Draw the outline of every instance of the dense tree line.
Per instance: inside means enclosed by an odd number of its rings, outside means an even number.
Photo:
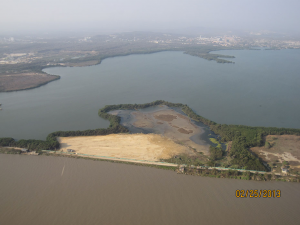
[[[221,170],[204,168],[196,169],[198,168],[185,167],[184,170],[183,174],[202,176],[211,177],[240,179],[247,180],[266,181],[277,180],[293,182],[300,182],[300,178],[299,176],[295,177],[292,177],[278,176],[274,174],[270,174],[266,173],[264,174],[252,173],[248,171],[244,172],[239,171],[235,170]]]
[[[203,157],[200,156],[202,155],[190,156],[186,154],[180,154],[168,159],[163,159],[164,162],[172,163],[176,164],[181,165],[196,166],[204,166]]]
[[[210,154],[211,161],[212,160],[218,160],[222,158],[223,154],[223,150],[221,148],[210,146],[209,150]]]
[[[87,136],[106,135],[116,133],[125,133],[129,132],[127,128],[119,124],[120,122],[120,117],[116,116],[106,113],[102,113],[100,116],[110,121],[110,124],[108,128],[97,129],[93,130],[75,131],[58,131],[51,133],[47,136],[46,141],[29,139],[28,141],[23,139],[16,141],[12,138],[0,138],[0,146],[20,147],[29,149],[30,151],[51,150],[57,150],[60,146],[58,140],[57,142],[57,137],[81,136]]]
[[[0,146],[10,146],[14,144],[15,142],[16,141],[12,138],[0,138]]]
[[[18,147],[22,148],[26,148],[32,151],[38,151],[44,149],[55,149],[59,148],[59,143],[56,139],[49,139],[45,141],[39,140],[30,139],[26,140],[23,139],[16,141],[12,138],[0,138],[0,146]]]
[[[192,56],[197,56],[210,61],[213,60],[217,62],[218,63],[235,63],[232,61],[227,60],[223,59],[218,58],[220,57],[225,58],[235,58],[234,56],[222,55],[216,54],[212,54],[208,52],[206,53],[204,53],[200,51],[200,52],[196,50],[197,51],[193,51],[189,50],[191,51],[186,51],[185,54],[188,54]]]

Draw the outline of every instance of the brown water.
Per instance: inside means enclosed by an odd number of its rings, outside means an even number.
[[[0,154],[0,224],[7,225],[13,224],[24,225],[73,224],[128,224],[132,225],[163,224],[261,224],[300,224],[299,204],[300,200],[300,184],[296,183],[274,182],[261,182],[211,178],[183,175],[179,175],[174,172],[145,167],[80,159],[74,159],[44,156],[30,156],[6,155]],[[235,189],[280,189],[283,197],[274,199],[239,199],[235,197]]]

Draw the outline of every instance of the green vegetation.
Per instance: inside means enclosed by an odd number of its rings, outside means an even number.
[[[210,154],[211,161],[212,159],[213,161],[221,159],[223,155],[223,152],[221,148],[210,146],[209,150]]]
[[[243,172],[235,170],[222,170],[203,168],[198,169],[196,168],[191,168],[185,167],[184,170],[184,174],[202,176],[207,177],[228,178],[239,179],[246,180],[267,181],[269,181],[274,180],[279,181],[300,182],[300,178],[299,176],[295,177],[281,177],[274,174],[267,173],[263,174],[256,173],[252,173],[248,171],[247,172]]]
[[[194,47],[185,47],[183,50],[185,54],[188,54],[192,56],[196,56],[210,61],[215,61],[218,63],[235,63],[232,61],[226,60],[220,58],[228,58],[230,59],[235,58],[234,56],[217,54],[209,53],[212,51],[228,49],[229,48],[218,46],[217,48],[212,46],[200,46],[202,47],[196,46],[192,46]],[[235,47],[230,48],[233,49],[240,49],[242,48]]]
[[[9,154],[21,154],[21,150],[17,149],[11,148],[0,147],[0,153]]]
[[[26,148],[31,151],[38,151],[44,149],[55,149],[59,148],[59,142],[57,141],[55,136],[48,135],[48,136],[46,140],[47,141],[28,139],[30,140],[25,140],[23,139],[16,141],[12,138],[0,138],[0,146],[6,146],[13,147]]]
[[[226,147],[226,151],[228,151],[229,145],[228,141],[225,145]]]
[[[209,139],[212,143],[216,144],[218,148],[221,148],[221,143],[215,138],[209,138]]]
[[[0,138],[0,146],[9,146],[13,143],[15,142],[13,138]]]
[[[229,153],[232,158],[231,163],[232,165],[236,165],[240,168],[256,170],[262,171],[267,169],[259,159],[249,151],[249,147],[261,146],[264,144],[263,137],[269,135],[281,135],[285,134],[294,135],[300,135],[300,129],[279,128],[271,127],[253,127],[241,125],[234,125],[218,124],[214,122],[202,117],[198,115],[191,109],[187,106],[185,104],[182,108],[183,112],[187,114],[190,118],[196,121],[201,122],[209,126],[213,132],[221,136],[222,137],[221,141],[224,142],[232,141],[232,145]]]
[[[199,153],[199,155],[194,156],[190,156],[186,154],[181,154],[173,157],[169,159],[160,160],[162,161],[170,163],[172,163],[180,165],[185,165],[192,166],[190,165],[197,166],[203,166],[206,164],[207,158],[207,157]]]
[[[144,104],[130,104],[108,105],[98,111],[99,116],[110,121],[110,126],[106,129],[100,129],[80,131],[58,131],[48,135],[46,141],[34,140],[22,140],[16,141],[11,138],[0,138],[0,146],[22,147],[38,151],[42,149],[50,149],[55,150],[59,148],[59,143],[55,137],[80,136],[107,135],[114,133],[126,133],[130,131],[120,124],[120,117],[114,115],[108,114],[109,111],[130,109],[128,110],[140,109],[160,105],[165,105],[171,107],[179,107],[187,116],[196,121],[201,122],[209,126],[212,131],[222,137],[221,141],[224,142],[232,141],[232,145],[228,155],[231,157],[230,163],[231,167],[240,168],[250,170],[267,171],[267,168],[263,164],[259,158],[249,151],[249,147],[260,146],[264,145],[263,137],[267,135],[280,135],[285,134],[296,135],[300,135],[300,129],[253,127],[238,125],[234,125],[218,124],[203,117],[198,115],[190,108],[186,105],[179,103],[172,103],[161,100],[158,100],[153,102]],[[203,162],[197,162],[192,162],[197,165]],[[211,163],[215,163],[212,159]]]
[[[271,146],[269,142],[267,140],[265,143],[265,148],[269,149]]]
[[[188,50],[190,51],[186,51],[185,53],[190,55],[200,57],[207,60],[211,61],[213,60],[217,62],[218,63],[235,63],[232,61],[227,60],[223,59],[218,58],[220,57],[225,58],[235,58],[234,56],[224,55],[217,54],[213,54],[208,52],[204,52],[200,51],[200,52],[196,50],[197,51]]]

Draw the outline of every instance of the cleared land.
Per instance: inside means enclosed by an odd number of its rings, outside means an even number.
[[[0,78],[0,91],[12,91],[28,89],[40,86],[54,80],[58,79],[59,77],[54,75],[50,75],[42,73],[21,73],[17,74],[9,74],[1,75]]]
[[[67,149],[71,149],[76,151],[76,153],[92,155],[131,159],[142,160],[154,161],[158,161],[161,159],[167,159],[176,155],[184,153],[193,154],[189,149],[184,146],[177,144],[171,140],[167,138],[157,134],[110,134],[112,135],[98,136],[90,136],[68,137],[62,137],[58,138],[61,145],[60,151],[67,152]]]
[[[164,159],[169,159],[175,156],[182,155],[195,156],[200,154],[196,152],[201,152],[208,154],[209,145],[201,145],[196,143],[190,139],[192,136],[203,133],[201,128],[192,123],[189,118],[167,107],[160,107],[162,108],[151,112],[132,111],[120,110],[112,111],[111,114],[117,115],[121,114],[126,117],[131,114],[130,120],[126,121],[127,125],[133,126],[137,128],[142,128],[152,131],[147,134],[143,133],[123,134],[114,134],[98,136],[59,137],[58,140],[61,147],[60,152],[66,152],[68,148],[74,150],[79,154],[85,154],[95,156],[111,157],[120,158],[124,161],[137,160],[144,160],[158,162]]]
[[[288,162],[289,168],[296,171],[300,171],[300,136],[292,135],[266,135],[266,141],[271,145],[262,147],[254,147],[249,150],[255,153],[261,158],[272,166],[274,166],[274,172],[280,172],[280,168],[284,162]]]

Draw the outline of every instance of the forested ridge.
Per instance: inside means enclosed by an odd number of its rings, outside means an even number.
[[[79,136],[85,136],[106,135],[116,133],[126,133],[130,131],[119,123],[121,118],[115,115],[108,114],[109,111],[116,110],[128,110],[140,109],[160,105],[165,105],[171,107],[179,107],[187,116],[196,121],[201,122],[210,127],[211,130],[222,137],[222,141],[225,142],[232,141],[232,145],[229,154],[231,158],[231,164],[236,165],[240,168],[263,171],[268,170],[259,159],[249,151],[249,147],[260,146],[264,145],[263,137],[267,135],[281,135],[285,134],[296,135],[300,135],[300,129],[279,128],[271,127],[253,127],[241,125],[234,125],[218,124],[214,122],[196,114],[191,108],[186,105],[179,103],[172,103],[161,100],[158,100],[153,102],[144,104],[130,104],[108,105],[98,111],[99,116],[110,121],[109,127],[100,129],[79,131],[60,131],[54,132],[48,135],[45,141],[28,139],[30,140],[23,140],[16,141],[12,138],[0,138],[0,146],[6,146],[27,148],[30,150],[38,151],[43,149],[54,150],[59,149],[59,142],[57,141],[57,137]]]

